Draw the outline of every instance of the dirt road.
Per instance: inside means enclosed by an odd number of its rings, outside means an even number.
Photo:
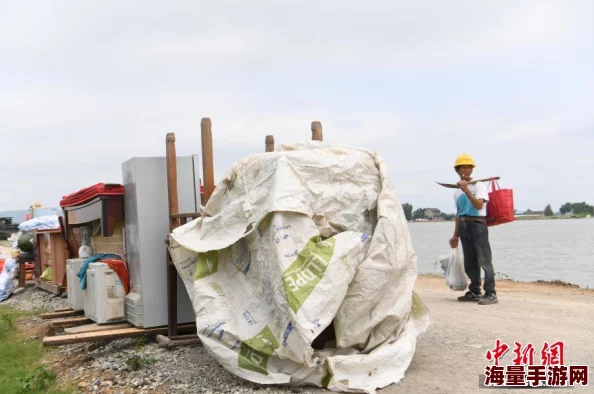
[[[539,389],[537,393],[577,393],[594,392],[594,338],[594,291],[550,284],[522,283],[507,281],[497,281],[499,304],[484,306],[473,303],[460,303],[455,298],[463,293],[448,290],[442,277],[420,276],[416,284],[416,292],[428,307],[432,317],[432,323],[427,332],[419,337],[413,361],[402,382],[377,391],[381,394],[406,393],[507,393],[517,393],[519,390],[499,389],[494,391],[479,388],[479,377],[490,363],[485,359],[486,352],[494,347],[497,338],[511,347],[499,365],[511,365],[515,340],[524,345],[532,343],[535,349],[535,362],[540,363],[540,351],[545,340],[550,344],[562,340],[565,344],[565,365],[588,365],[590,370],[590,386],[570,389]],[[101,369],[105,364],[116,363],[110,358],[118,356],[110,345],[100,345],[89,362],[76,361],[76,357],[89,355],[94,344],[70,345],[63,348],[57,365],[63,370],[58,377],[64,383],[75,383],[84,386],[83,391],[93,387],[95,377],[116,382],[119,388],[115,391],[101,389],[97,392],[139,392],[132,383],[145,375],[152,376],[162,372],[169,383],[159,383],[163,392],[171,392],[173,385],[178,393],[195,392],[194,387],[207,388],[212,393],[233,391],[252,392],[256,385],[242,380],[217,367],[216,363],[201,346],[177,349],[162,355],[154,343],[146,344],[143,354],[153,356],[158,363],[140,371],[129,373],[108,369],[114,376]],[[315,388],[291,388],[274,386],[269,388],[257,387],[268,392],[330,393],[329,391]],[[6,304],[31,303],[25,293],[10,300]],[[30,289],[28,293],[32,298],[37,293],[45,295],[44,302],[64,301],[62,298],[48,298],[46,293]],[[64,354],[75,363],[70,367],[63,362]],[[125,351],[134,352],[135,345],[133,340]],[[45,335],[30,332],[26,335]],[[185,389],[177,388],[182,382]]]
[[[590,383],[588,387],[576,387],[572,389],[538,389],[538,393],[569,393],[594,392],[594,337],[594,291],[558,285],[501,281],[497,283],[499,304],[484,306],[473,303],[461,303],[455,298],[463,293],[449,290],[441,277],[419,277],[415,290],[430,310],[433,322],[427,333],[419,338],[415,356],[406,376],[399,384],[390,386],[379,392],[383,394],[394,393],[462,393],[493,392],[487,388],[479,389],[479,375],[484,373],[486,365],[492,365],[484,358],[487,350],[494,349],[497,338],[509,345],[510,349],[500,362],[500,365],[512,365],[514,340],[524,345],[532,343],[535,349],[535,363],[539,363],[543,342],[553,343],[562,340],[565,344],[565,365],[589,365]],[[512,392],[517,393],[516,389],[496,389],[496,393]]]

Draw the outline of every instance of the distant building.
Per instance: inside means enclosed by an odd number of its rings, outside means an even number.
[[[431,220],[437,220],[441,219],[441,214],[442,214],[440,210],[435,208],[426,208],[424,211],[424,215],[426,219]]]

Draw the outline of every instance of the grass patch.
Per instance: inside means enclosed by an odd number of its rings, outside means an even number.
[[[18,319],[38,314],[37,311],[20,312],[5,306],[0,306],[0,392],[5,393],[32,393],[65,394],[70,392],[56,389],[56,375],[42,363],[42,358],[46,350],[40,339],[34,340],[27,340],[18,330]]]
[[[509,279],[509,276],[507,274],[500,272],[496,271],[498,272],[495,272],[495,279],[498,280],[505,280]]]
[[[153,358],[149,357],[145,357],[137,355],[133,355],[133,356],[127,359],[126,362],[127,366],[133,371],[137,371],[145,367],[155,364],[155,360]]]
[[[145,347],[148,339],[146,335],[143,335],[136,341],[135,348],[138,351]]]

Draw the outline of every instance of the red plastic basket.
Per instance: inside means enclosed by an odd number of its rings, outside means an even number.
[[[124,195],[124,186],[120,184],[109,184],[99,183],[92,186],[85,188],[66,196],[64,196],[60,202],[60,206],[63,207],[78,205],[85,203],[100,195]]]

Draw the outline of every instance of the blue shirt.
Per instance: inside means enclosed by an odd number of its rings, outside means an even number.
[[[472,204],[468,196],[461,189],[457,189],[454,193],[454,198],[457,210],[457,217],[466,216],[479,216],[486,217],[486,207],[488,199],[488,191],[486,186],[481,182],[478,183],[469,185],[469,189],[476,198],[484,200],[483,206],[481,210],[477,210]]]

